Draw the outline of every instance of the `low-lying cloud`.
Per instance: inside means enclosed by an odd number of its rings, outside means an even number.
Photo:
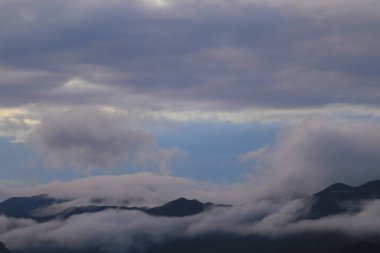
[[[316,220],[296,220],[297,213],[302,205],[302,201],[293,201],[283,206],[270,202],[261,202],[227,208],[217,208],[198,215],[180,218],[155,217],[136,211],[118,211],[112,210],[99,213],[77,215],[63,221],[58,220],[42,223],[21,219],[11,219],[0,217],[1,230],[0,235],[0,240],[4,241],[11,249],[38,249],[47,250],[52,247],[73,250],[95,249],[102,252],[140,252],[150,246],[155,245],[178,238],[192,238],[215,233],[226,233],[238,236],[262,236],[270,238],[279,238],[283,236],[290,236],[311,233],[315,234],[328,232],[339,233],[354,238],[365,238],[366,236],[377,235],[380,228],[379,201],[373,201],[365,204],[363,209],[360,213],[353,215],[338,215]]]

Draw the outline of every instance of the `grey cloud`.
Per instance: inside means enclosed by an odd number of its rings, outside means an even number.
[[[375,122],[332,122],[326,119],[314,119],[294,127],[281,135],[276,145],[265,149],[243,155],[247,159],[251,158],[257,172],[254,180],[259,185],[258,189],[264,194],[272,194],[279,196],[296,194],[309,194],[318,191],[331,184],[341,182],[353,185],[358,185],[380,177],[378,166],[380,162],[380,139],[378,134],[380,130],[379,124]]]
[[[4,2],[1,9],[2,25],[1,65],[8,71],[45,73],[28,80],[15,79],[0,82],[2,103],[6,105],[32,103],[74,103],[83,104],[104,103],[128,106],[143,106],[156,109],[169,106],[173,103],[186,106],[186,102],[209,108],[226,109],[255,106],[308,106],[334,103],[379,104],[378,74],[379,62],[377,58],[379,35],[378,31],[379,17],[373,14],[378,4],[368,0],[361,3],[361,8],[351,1],[335,1],[330,4],[301,4],[297,1],[288,1],[285,7],[276,1],[191,1],[168,1],[168,5],[160,8],[154,7],[147,1],[114,1],[106,5],[98,1],[41,2],[31,1]],[[116,88],[119,92],[83,93],[67,93],[57,90],[66,82],[77,77],[88,82]],[[149,97],[153,101],[141,103],[141,97]],[[141,95],[136,101],[129,98]]]
[[[4,216],[0,216],[0,233],[8,232],[9,231],[15,229],[31,226],[35,224],[35,222],[27,219],[18,219],[8,218]]]
[[[315,233],[330,232],[340,232],[353,238],[364,238],[368,236],[377,234],[380,224],[380,218],[378,214],[379,210],[379,203],[378,199],[373,201],[369,201],[363,204],[363,209],[360,213],[354,214],[337,215],[315,220],[307,220],[295,221],[294,217],[302,202],[300,201],[295,201],[290,203],[283,208],[276,211],[270,214],[263,219],[254,224],[251,224],[245,231],[249,233],[256,233],[264,235],[279,236],[301,234],[311,232]]]
[[[156,168],[166,173],[170,173],[170,162],[175,158],[179,156],[183,156],[184,152],[178,148],[164,149],[160,149],[155,142],[154,136],[145,131],[134,129],[125,117],[118,115],[113,115],[95,110],[79,109],[75,111],[61,112],[48,116],[42,120],[41,124],[25,138],[28,145],[42,154],[46,161],[47,166],[60,167],[68,166],[80,169],[94,168],[109,168],[117,165],[123,162],[127,162],[132,165],[141,167]]]
[[[122,212],[108,211],[92,215],[81,215],[73,217],[66,221],[56,221],[40,224],[36,224],[29,226],[11,230],[0,235],[1,239],[7,242],[10,248],[16,249],[29,248],[43,248],[47,245],[52,245],[73,249],[101,248],[105,252],[122,252],[133,249],[133,247],[142,248],[148,243],[158,242],[182,230],[190,223],[190,219],[183,220],[151,217],[134,211],[128,212]]]

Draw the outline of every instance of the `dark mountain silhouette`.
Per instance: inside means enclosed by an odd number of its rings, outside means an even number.
[[[7,248],[3,242],[0,242],[0,253],[10,253],[10,252]]]
[[[193,236],[185,237],[174,235],[170,239],[158,242],[150,241],[146,238],[140,237],[134,241],[135,245],[130,245],[129,249],[115,248],[115,252],[136,253],[202,253],[224,253],[239,252],[243,253],[247,252],[272,253],[369,253],[380,252],[379,242],[363,241],[357,241],[351,237],[346,236],[342,234],[330,232],[323,233],[303,234],[279,237],[269,237],[253,235],[252,236],[226,233],[220,232],[211,233]],[[40,245],[36,247],[25,248],[21,250],[17,250],[15,253],[107,253],[111,251],[107,250],[95,244],[83,246],[83,248],[74,249],[60,245]]]
[[[71,216],[83,214],[88,213],[94,213],[101,212],[107,210],[133,210],[142,211],[145,209],[141,208],[134,207],[114,206],[101,206],[92,205],[88,206],[83,206],[71,207],[61,212],[52,215],[42,216],[32,216],[28,218],[41,222],[51,221],[50,220],[58,219],[62,220],[70,218]]]
[[[42,215],[35,212],[36,210],[48,207],[54,204],[65,202],[64,200],[60,200],[50,197],[47,195],[36,195],[38,196],[26,197],[16,197],[8,199],[0,203],[0,213],[8,217],[19,218],[29,218],[40,222],[44,222],[55,219],[66,219],[72,216],[87,213],[93,213],[100,212],[108,210],[140,211],[150,215],[156,216],[177,217],[182,217],[201,213],[214,206],[225,207],[227,205],[215,205],[211,203],[203,203],[197,200],[190,200],[182,198],[169,202],[161,206],[151,208],[143,207],[110,206],[104,205],[100,205],[78,206],[70,207],[63,211],[50,215]]]
[[[140,211],[144,209],[135,207],[115,206],[97,206],[91,205],[93,206],[87,206],[73,207],[66,210],[61,213],[58,214],[55,218],[59,217],[61,219],[66,219],[74,215],[77,215],[87,213],[94,213],[112,209],[117,210],[136,210]]]
[[[380,244],[372,242],[365,241],[363,242],[359,242],[345,247],[338,253],[379,253],[380,251]]]
[[[345,213],[354,213],[360,211],[361,205],[364,201],[372,200],[376,199],[380,199],[380,180],[375,180],[362,185],[357,187],[354,187],[339,183],[334,184],[319,192],[311,196],[308,200],[310,204],[309,208],[302,218],[311,219],[317,219],[331,215],[335,215]]]
[[[151,215],[158,216],[177,217],[181,217],[185,216],[194,215],[201,213],[214,204],[208,203],[205,204],[197,200],[189,200],[184,198],[180,198],[173,201],[167,203],[161,206],[148,209],[145,212]]]
[[[63,202],[63,200],[59,200],[52,198],[47,195],[36,195],[38,196],[26,197],[13,197],[6,200],[0,203],[0,213],[8,217],[19,218],[29,218],[33,216],[32,212],[38,209],[50,206],[54,204]]]

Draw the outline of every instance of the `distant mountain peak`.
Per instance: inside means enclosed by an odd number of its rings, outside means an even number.
[[[44,194],[38,195],[27,197],[12,197],[0,203],[0,214],[10,217],[17,218],[28,218],[39,222],[43,222],[55,219],[66,219],[74,215],[101,212],[107,210],[139,211],[153,216],[176,217],[181,217],[199,214],[213,207],[231,207],[227,205],[215,205],[212,203],[203,203],[195,199],[188,199],[184,197],[179,198],[166,203],[160,206],[150,208],[146,207],[132,207],[120,205],[95,205],[75,206],[71,206],[57,213],[49,214],[42,214],[38,211],[53,205],[69,201],[70,200],[56,199]]]
[[[356,187],[347,185],[342,183],[337,183],[333,184],[321,191],[313,195],[329,194],[332,193],[345,193],[353,191],[357,192],[358,191],[376,191],[380,192],[380,180],[373,180],[368,182],[361,185],[357,186]]]
[[[311,196],[310,200],[311,204],[309,209],[307,213],[303,218],[310,219],[316,219],[327,216],[331,215],[335,215],[343,213],[353,213],[357,212],[361,210],[361,202],[367,200],[380,199],[380,180],[373,180],[362,185],[354,187],[340,183],[336,183],[317,193]]]
[[[321,191],[315,194],[316,195],[326,194],[335,193],[343,192],[351,190],[353,187],[350,186],[342,183],[337,183],[333,184]]]
[[[29,197],[31,198],[53,198],[47,194],[38,194],[40,195],[35,195]]]
[[[351,186],[341,183],[336,183],[332,185],[327,188],[328,189],[339,189],[337,190],[343,189],[347,189],[352,188]]]
[[[179,205],[183,204],[187,205],[185,204],[192,205],[197,204],[201,204],[203,203],[195,199],[193,199],[191,200],[183,197],[179,197],[181,198],[176,199],[165,204],[166,205]]]
[[[51,197],[45,194],[40,194],[42,195],[37,195],[29,197],[13,197],[6,200],[0,203],[0,213],[5,215],[9,217],[22,218],[29,218],[34,210],[40,208],[49,206],[56,203],[63,202]]]
[[[369,189],[380,189],[380,180],[374,180],[369,182],[368,182],[357,187],[358,188],[371,190]]]
[[[182,197],[175,200],[169,202],[161,206],[155,207],[150,209],[146,211],[148,214],[158,216],[181,217],[185,216],[198,214],[202,212],[209,207],[210,207],[210,203],[205,204],[195,199],[191,200]]]

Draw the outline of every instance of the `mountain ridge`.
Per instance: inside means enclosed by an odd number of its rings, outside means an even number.
[[[356,252],[367,253],[380,252],[380,242],[378,237],[361,237],[354,239],[342,233],[329,231],[289,235],[274,238],[257,235],[241,235],[219,231],[188,237],[182,237],[174,234],[165,241],[148,244],[147,248],[142,251],[129,250],[125,252],[158,253],[184,252],[215,253],[227,253],[232,251],[243,252],[255,252],[276,253],[280,252],[289,253],[313,252],[318,253],[351,253]],[[311,204],[307,214],[301,219],[317,219],[338,214],[354,213],[360,211],[360,203],[367,200],[380,199],[380,180],[374,180],[358,186],[352,186],[340,183],[333,184],[320,191],[309,196],[308,200]],[[102,212],[106,210],[137,211],[153,216],[168,217],[183,217],[203,213],[211,208],[220,206],[227,207],[227,205],[216,205],[212,203],[204,203],[196,199],[187,199],[182,197],[155,207],[133,207],[110,205],[100,205],[72,206],[50,217],[31,217],[40,222],[48,221],[54,219],[60,219],[64,220],[78,214]],[[65,200],[55,199],[47,195],[38,195],[30,197],[18,197],[10,198],[0,203],[0,213],[5,205],[11,203],[8,209],[21,201],[25,201],[24,208],[29,214],[34,213],[28,209],[44,207],[50,203],[58,203]],[[78,251],[48,244],[45,248],[36,248],[32,246],[16,253],[41,253],[45,252],[68,253],[105,253],[100,248],[83,248]],[[0,249],[0,252],[9,253]]]
[[[310,196],[308,199],[310,205],[303,216],[302,219],[318,219],[332,215],[336,215],[344,213],[356,213],[360,211],[362,202],[376,199],[380,199],[380,180],[373,180],[358,186],[351,186],[340,183],[336,183]]]
[[[215,205],[212,203],[203,203],[195,199],[191,200],[182,197],[166,203],[160,206],[150,208],[144,207],[132,207],[113,205],[114,206],[106,205],[96,205],[74,206],[69,207],[60,212],[49,215],[37,215],[33,213],[39,209],[48,207],[58,203],[62,203],[68,201],[53,198],[45,194],[28,197],[13,197],[0,202],[0,214],[13,218],[29,218],[40,222],[44,222],[56,219],[67,219],[72,216],[87,213],[95,213],[107,210],[139,211],[152,216],[177,217],[181,217],[199,214],[213,207],[224,207],[228,205]]]

